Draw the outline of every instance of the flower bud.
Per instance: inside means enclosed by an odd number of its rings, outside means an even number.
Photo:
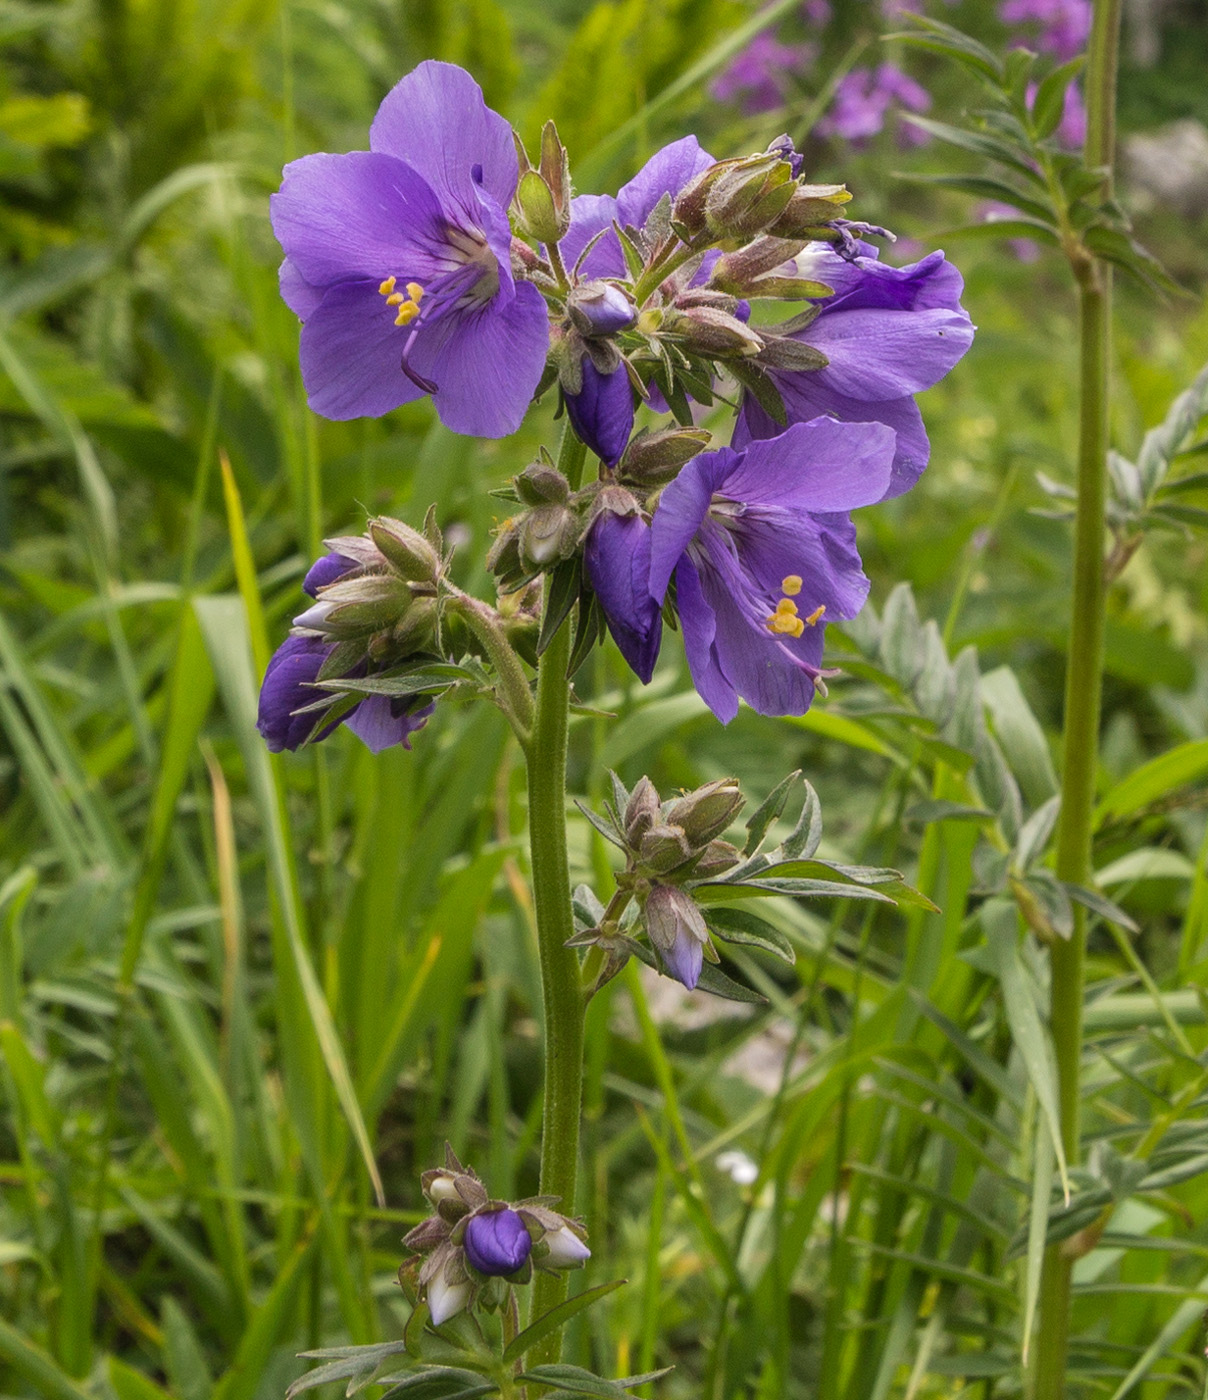
[[[503,521],[496,529],[494,541],[486,557],[487,568],[496,577],[501,591],[507,593],[514,591],[525,580],[527,572],[521,559],[519,543],[523,516],[515,516]]]
[[[618,361],[615,368],[606,374],[599,370],[590,355],[584,355],[579,368],[580,390],[573,392],[564,384],[563,391],[568,415],[577,435],[604,461],[611,466],[619,460],[625,450],[634,421],[633,393],[625,365]]]
[[[738,848],[728,842],[714,839],[708,843],[692,871],[694,880],[705,880],[717,878],[741,862],[742,856]]]
[[[650,487],[663,485],[672,480],[686,463],[709,445],[712,437],[707,430],[675,428],[654,432],[644,431],[631,440],[620,465],[620,475],[640,485]]]
[[[519,546],[522,561],[538,569],[545,569],[573,553],[579,534],[579,522],[574,512],[564,505],[550,504],[536,507],[526,513],[520,525]]]
[[[412,604],[413,597],[406,583],[394,575],[378,574],[347,578],[326,587],[318,601],[293,620],[296,627],[342,639],[350,639],[380,630],[399,621]]]
[[[764,231],[778,219],[790,202],[796,189],[789,163],[774,154],[765,153],[736,161],[710,186],[705,203],[705,223],[713,234],[722,238],[748,238]]]
[[[569,1223],[546,1232],[541,1240],[546,1249],[541,1262],[545,1267],[562,1270],[582,1267],[586,1260],[590,1258],[591,1252],[575,1229]]]
[[[424,1173],[421,1178],[421,1185],[424,1193],[435,1208],[447,1202],[465,1205],[456,1186],[456,1173],[445,1169],[434,1169]]]
[[[519,177],[515,198],[515,202],[519,212],[519,222],[525,232],[541,243],[556,243],[561,236],[558,216],[552,192],[540,172],[530,169]]]
[[[671,807],[666,818],[667,824],[681,826],[694,848],[702,847],[725,830],[745,803],[736,780],[728,778],[711,782],[678,799]]]
[[[786,239],[819,237],[818,230],[834,219],[852,196],[843,185],[799,185],[778,218],[768,228],[769,233]]]
[[[429,1283],[427,1289],[427,1302],[433,1326],[440,1326],[465,1309],[469,1303],[472,1289],[468,1279],[450,1283],[442,1270]]]
[[[511,1208],[480,1212],[470,1218],[466,1226],[463,1243],[467,1260],[478,1272],[490,1277],[502,1277],[516,1272],[528,1260],[532,1247],[532,1238],[521,1217]]]
[[[686,863],[691,858],[693,851],[683,828],[659,821],[644,832],[638,844],[638,853],[640,864],[645,871],[655,875],[663,875]]]
[[[440,574],[441,562],[439,554],[421,533],[400,521],[389,517],[379,517],[369,522],[369,533],[373,542],[393,567],[404,579],[414,582],[434,582]]]
[[[389,633],[390,650],[397,654],[406,655],[426,649],[435,637],[440,608],[434,598],[420,598],[415,600],[402,619]]]
[[[632,848],[636,848],[647,831],[657,822],[661,821],[661,805],[658,793],[648,776],[643,776],[632,791],[622,819],[626,842]]]
[[[646,928],[650,941],[666,971],[690,990],[695,987],[700,977],[709,932],[699,909],[686,891],[670,886],[656,884],[648,894],[645,910]]]
[[[541,175],[550,191],[558,227],[558,239],[565,235],[571,221],[571,201],[573,192],[567,151],[561,142],[554,122],[548,119],[542,130],[540,162],[539,167]]]
[[[761,337],[735,316],[710,306],[694,306],[684,311],[674,310],[664,320],[664,331],[690,350],[709,357],[748,357],[758,354],[763,344]]]
[[[564,504],[569,498],[569,485],[565,477],[554,467],[542,462],[536,462],[531,464],[513,480],[513,484],[522,502],[529,506],[540,506],[546,504]]]
[[[581,334],[587,336],[608,336],[625,330],[633,325],[637,317],[636,308],[627,294],[617,285],[600,280],[582,282],[572,290],[567,301],[567,313],[572,323]]]

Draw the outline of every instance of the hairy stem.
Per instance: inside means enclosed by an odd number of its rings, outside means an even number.
[[[1092,819],[1100,721],[1106,588],[1104,567],[1106,480],[1109,422],[1109,370],[1112,276],[1107,266],[1086,255],[1073,264],[1078,283],[1080,332],[1080,426],[1071,629],[1067,663],[1063,739],[1062,804],[1057,840],[1056,873],[1060,880],[1088,884],[1092,867]],[[1078,905],[1071,938],[1054,942],[1051,959],[1051,1023],[1058,1070],[1062,1139],[1070,1165],[1079,1157],[1082,1038],[1087,912]],[[1032,1400],[1060,1400],[1065,1395],[1073,1260],[1055,1244],[1045,1255],[1039,1304],[1039,1325],[1031,1381]],[[1087,81],[1088,129],[1084,159],[1090,168],[1111,167],[1114,145],[1115,95],[1121,0],[1095,0]]]
[[[545,1073],[540,1178],[540,1193],[559,1196],[563,1212],[573,1213],[582,1100],[584,1010],[578,955],[563,945],[573,933],[566,837],[566,760],[570,686],[567,676],[572,630],[565,622],[540,658],[535,713],[527,755],[531,865],[543,993],[545,1034],[544,1059]],[[566,1297],[566,1277],[538,1273],[533,1284],[532,1318],[539,1317]],[[575,488],[582,471],[586,449],[568,428],[558,463]],[[562,1341],[557,1331],[533,1346],[526,1358],[528,1365],[558,1361]]]

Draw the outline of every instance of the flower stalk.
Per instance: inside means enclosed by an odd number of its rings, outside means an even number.
[[[1065,693],[1061,814],[1057,837],[1056,876],[1066,882],[1088,885],[1092,869],[1092,818],[1100,727],[1106,586],[1104,562],[1107,452],[1109,444],[1109,375],[1111,312],[1111,271],[1107,264],[1085,253],[1073,264],[1078,286],[1080,337],[1080,416],[1072,610]],[[1062,1140],[1067,1161],[1075,1164],[1079,1157],[1082,1037],[1087,919],[1086,909],[1076,904],[1071,937],[1054,941],[1051,951],[1051,1022],[1058,1073]],[[1044,1260],[1039,1305],[1039,1324],[1030,1389],[1033,1400],[1060,1400],[1064,1396],[1069,1336],[1073,1255],[1053,1244]],[[1083,162],[1088,168],[1110,169],[1114,150],[1114,122],[1121,0],[1095,0],[1088,70],[1088,129]],[[1103,195],[1110,197],[1110,178]]]
[[[560,1197],[560,1209],[573,1213],[581,1114],[585,1009],[577,953],[564,945],[574,934],[567,852],[565,783],[570,686],[568,676],[572,628],[565,622],[550,642],[539,662],[534,720],[527,752],[531,867],[544,1005],[544,1105],[540,1170],[540,1194]],[[563,1300],[567,1289],[564,1277],[541,1274],[534,1281],[531,1317],[535,1319]],[[586,454],[585,445],[567,428],[557,464],[574,489],[578,487]],[[557,1362],[560,1352],[560,1333],[556,1331],[532,1347],[526,1364]]]

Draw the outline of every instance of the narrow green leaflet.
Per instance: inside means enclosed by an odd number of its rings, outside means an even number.
[[[625,1284],[627,1280],[621,1279],[594,1287],[572,1297],[548,1311],[517,1335],[504,1351],[502,1359],[506,1365],[521,1357],[535,1344],[558,1329],[584,1309]]]

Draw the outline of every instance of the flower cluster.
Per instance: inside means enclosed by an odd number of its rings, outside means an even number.
[[[931,98],[927,90],[892,63],[882,63],[873,68],[854,68],[838,82],[832,106],[817,126],[818,134],[858,143],[867,141],[883,130],[893,108],[924,113],[930,108]],[[926,134],[904,122],[898,126],[898,139],[904,145],[919,144],[927,140]]]
[[[258,727],[271,751],[293,750],[309,740],[324,738],[343,723],[375,753],[397,744],[410,749],[410,736],[425,724],[434,707],[421,691],[372,692],[373,678],[400,662],[440,650],[440,585],[445,567],[440,536],[431,520],[424,535],[398,521],[383,516],[371,521],[366,535],[327,540],[328,552],[311,567],[303,581],[303,590],[314,602],[294,619],[294,630],[270,660],[260,694]],[[362,695],[338,693],[329,688],[351,679],[363,684]]]
[[[289,166],[271,212],[282,248],[281,292],[302,319],[302,372],[312,407],[331,418],[380,413],[426,394],[444,423],[459,432],[498,437],[515,429],[533,397],[555,390],[575,434],[600,460],[592,480],[570,482],[546,455],[518,475],[506,492],[520,508],[500,526],[489,562],[505,595],[556,577],[592,641],[607,630],[642,681],[651,679],[666,617],[678,620],[695,686],[721,720],[729,722],[742,699],[764,714],[802,714],[824,683],[822,640],[826,621],[853,617],[867,594],[850,512],[909,490],[926,465],[930,448],[914,396],[939,381],[968,349],[974,329],[960,304],[961,277],[939,251],[903,268],[884,264],[869,239],[892,234],[846,219],[847,189],[806,182],[802,157],[784,137],[756,155],[717,161],[690,136],[665,146],[615,195],[573,194],[568,156],[549,123],[534,162],[462,70],[429,61],[402,80],[384,101],[370,131],[370,151],[307,157]],[[293,747],[345,723],[375,748],[406,741],[431,710],[430,693],[406,677],[418,665],[448,660],[441,623],[447,595],[439,544],[396,522],[375,521],[365,540],[337,540],[303,585],[315,600],[271,664],[261,704],[261,727],[272,748]],[[738,400],[731,445],[713,447],[693,415],[731,393]],[[499,605],[498,628],[518,635],[536,617],[529,603]],[[925,99],[882,67],[879,88],[917,106]],[[633,433],[642,405],[679,425]],[[397,558],[403,540],[426,540],[422,565]]]
[[[460,1163],[450,1147],[446,1146],[446,1166],[424,1172],[421,1185],[435,1213],[410,1231],[402,1242],[415,1256],[401,1267],[400,1278],[408,1292],[426,1302],[432,1324],[438,1327],[469,1307],[495,1308],[502,1304],[508,1284],[528,1284],[535,1269],[553,1273],[581,1267],[590,1256],[582,1223],[552,1210],[558,1198],[540,1197],[509,1203],[491,1199],[478,1174]]]

